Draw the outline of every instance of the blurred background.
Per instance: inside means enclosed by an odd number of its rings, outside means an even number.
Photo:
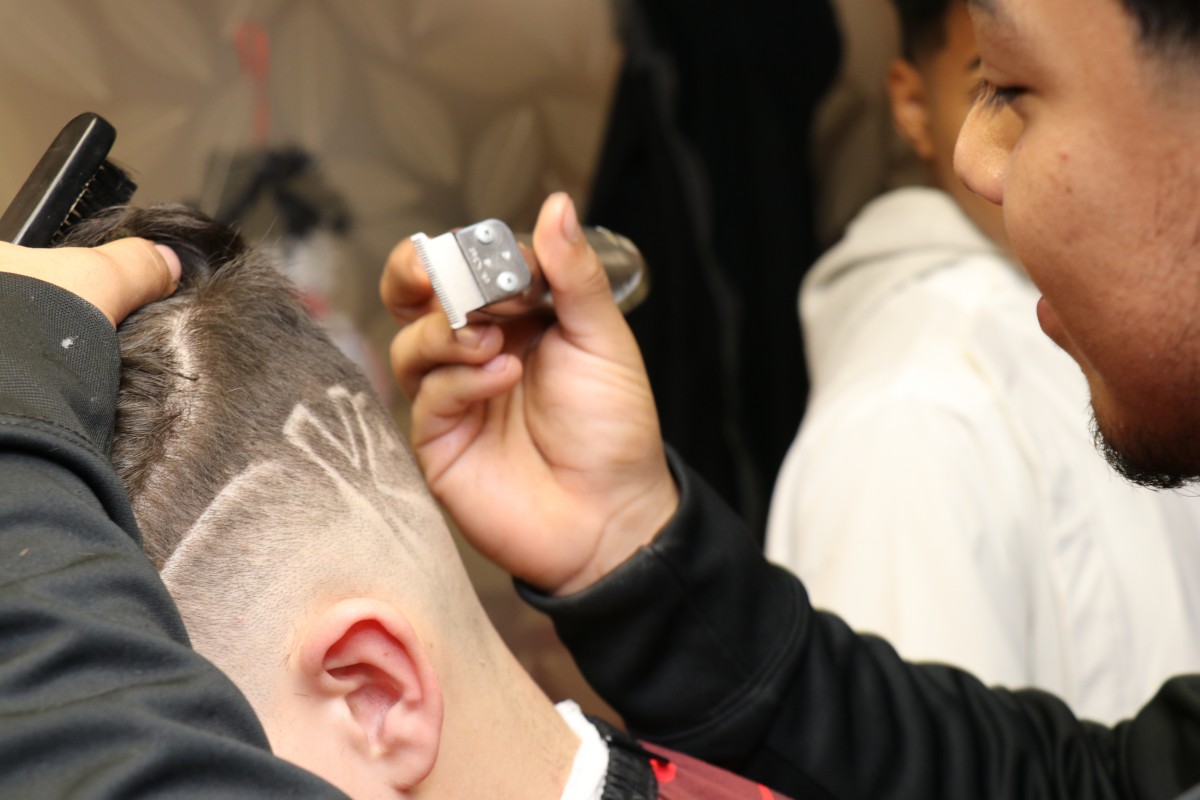
[[[401,239],[497,216],[527,231],[547,193],[565,189],[589,220],[631,235],[651,266],[651,300],[630,319],[647,358],[667,437],[759,530],[776,467],[800,422],[807,386],[794,301],[803,271],[865,201],[887,188],[920,180],[890,128],[882,80],[897,37],[888,0],[749,0],[741,3],[610,0],[0,0],[0,116],[4,117],[0,199],[11,197],[60,127],[81,111],[99,112],[118,129],[113,159],[130,170],[140,187],[135,202],[187,202],[239,222],[248,238],[274,248],[341,346],[366,368],[403,427],[407,409],[391,389],[385,352],[396,327],[378,305],[377,280],[388,251]],[[520,659],[555,700],[573,696],[589,711],[614,718],[584,684],[546,622],[516,599],[510,581],[463,545],[463,553],[489,613]]]

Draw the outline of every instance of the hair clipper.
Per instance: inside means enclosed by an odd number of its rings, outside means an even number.
[[[482,309],[503,317],[553,309],[552,300],[544,278],[533,274],[521,253],[519,243],[529,244],[529,237],[516,235],[501,220],[490,219],[431,238],[420,232],[410,237],[452,328],[465,327],[470,313]],[[583,234],[598,255],[608,276],[615,300],[625,314],[645,300],[649,290],[648,272],[642,254],[628,238],[599,227],[583,227]]]

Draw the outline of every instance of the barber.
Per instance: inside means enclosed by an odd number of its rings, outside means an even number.
[[[14,798],[251,797],[341,797],[321,780],[271,756],[265,735],[246,701],[222,674],[190,649],[181,619],[157,574],[138,546],[140,538],[126,495],[109,462],[120,363],[114,326],[140,306],[172,294],[180,276],[180,261],[172,250],[141,239],[124,239],[93,249],[34,250],[0,242],[0,766],[0,796]]]
[[[1043,692],[992,690],[953,667],[906,665],[883,640],[854,634],[837,617],[813,611],[797,578],[767,562],[742,522],[661,441],[654,403],[634,339],[613,301],[601,267],[581,236],[575,210],[564,194],[546,201],[535,229],[532,255],[552,287],[557,320],[528,319],[451,331],[409,242],[401,243],[390,256],[381,282],[382,299],[404,326],[392,345],[392,366],[412,405],[412,443],[432,488],[473,545],[517,578],[525,598],[550,614],[586,677],[638,735],[705,758],[796,796],[933,798],[938,797],[1173,797],[1200,780],[1200,758],[1186,758],[1172,745],[1200,735],[1200,691],[1185,679],[1170,682],[1134,721],[1113,729],[1077,720],[1063,702]]]

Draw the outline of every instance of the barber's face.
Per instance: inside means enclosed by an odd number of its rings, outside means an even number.
[[[1044,295],[1036,310],[1044,331],[1078,361],[1088,381],[1098,426],[1110,446],[1136,470],[1188,477],[1200,475],[1200,81],[1200,70],[1173,69],[1139,50],[1136,26],[1116,0],[994,0],[990,9],[972,9],[984,79],[995,86],[994,103],[981,102],[970,112],[957,146],[956,167],[968,187],[1001,206],[1014,252]],[[1010,106],[1023,125],[1005,124],[999,108]]]

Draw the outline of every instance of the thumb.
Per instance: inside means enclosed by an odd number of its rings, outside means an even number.
[[[80,294],[98,307],[116,325],[129,314],[146,304],[169,296],[177,287],[181,274],[181,263],[177,254],[169,247],[140,238],[125,238],[96,247],[92,252],[101,261],[95,274],[104,283],[81,288]]]
[[[598,257],[582,234],[574,204],[567,194],[560,192],[550,196],[543,205],[534,230],[533,244],[538,263],[550,287],[558,320],[567,334],[576,337],[611,337],[617,329],[625,328],[624,319],[614,300],[608,279]]]
[[[142,305],[166,297],[176,289],[181,272],[180,259],[170,248],[137,238],[126,238],[98,247],[31,248],[0,242],[0,271],[32,277],[57,286],[96,306],[114,326]]]

